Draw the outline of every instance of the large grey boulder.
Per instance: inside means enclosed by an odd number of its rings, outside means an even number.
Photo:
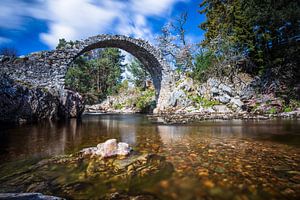
[[[218,96],[216,99],[220,101],[220,102],[225,104],[230,102],[231,98],[229,95],[225,94],[221,96]]]
[[[255,89],[250,85],[249,85],[245,87],[240,91],[240,95],[239,95],[242,100],[246,100],[251,99],[254,95],[255,97]]]
[[[220,83],[220,81],[216,79],[212,78],[209,78],[207,81],[208,86],[213,87],[218,87]]]
[[[218,88],[216,87],[212,87],[210,91],[211,91],[212,96],[216,96],[219,95],[220,92]]]
[[[58,98],[47,90],[43,88],[36,87],[32,87],[23,83],[17,83],[10,79],[2,76],[0,79],[0,122],[19,122],[34,121],[44,119],[53,119],[57,117],[58,108],[59,102]]]
[[[62,118],[73,118],[80,117],[84,110],[84,105],[83,100],[80,94],[76,92],[69,90],[64,90],[62,94],[60,96],[59,117]]]
[[[232,111],[225,105],[217,105],[213,106],[213,108],[216,112],[221,113],[231,113]]]
[[[127,143],[121,142],[117,143],[117,140],[115,139],[109,139],[103,143],[99,143],[96,147],[92,147],[86,148],[80,151],[83,155],[98,156],[102,158],[106,158],[120,155],[121,156],[125,156],[129,154],[132,149],[131,148]]]
[[[189,78],[185,78],[184,81],[180,82],[182,83],[178,83],[180,84],[176,87],[183,90],[187,92],[191,91],[191,89],[192,89],[194,85],[193,80]]]
[[[182,90],[177,90],[172,93],[171,94],[168,102],[168,106],[175,107],[179,101],[180,102],[182,103],[183,102],[179,100],[183,100],[188,98],[187,97],[184,91]]]
[[[61,97],[59,92],[56,90],[49,89],[42,87],[34,87],[26,83],[18,81],[17,82],[5,76],[0,76],[0,122],[5,123],[10,123],[31,122],[48,119],[53,120],[61,118],[78,117],[80,116],[83,110],[83,104],[81,96],[77,93],[66,91],[64,97]]]
[[[239,108],[243,106],[245,104],[238,98],[231,98],[230,103],[236,106],[236,107],[240,107]]]
[[[224,93],[230,96],[233,96],[233,89],[229,86],[222,83],[219,85],[219,89]]]

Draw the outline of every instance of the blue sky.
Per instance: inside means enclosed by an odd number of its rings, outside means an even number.
[[[65,38],[68,40],[78,40],[99,34],[122,34],[145,39],[155,44],[155,39],[160,32],[162,26],[166,23],[175,19],[182,12],[187,11],[189,17],[186,25],[187,37],[191,42],[198,43],[203,39],[203,32],[197,27],[206,18],[198,13],[200,0],[103,0],[0,0],[0,48],[5,47],[15,47],[20,55],[25,55],[32,52],[43,50],[49,50],[54,49],[58,42],[59,38]]]

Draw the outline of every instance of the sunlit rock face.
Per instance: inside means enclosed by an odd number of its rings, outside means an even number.
[[[95,147],[86,148],[80,151],[83,155],[95,156],[99,156],[103,158],[111,157],[120,155],[121,156],[125,156],[129,154],[131,150],[131,149],[127,143],[119,142],[118,144],[116,139],[110,139],[102,143],[100,143]]]
[[[160,51],[146,41],[141,39],[135,39],[130,37],[119,35],[96,35],[98,36],[91,37],[87,39],[75,42],[73,45],[67,44],[64,48],[51,51],[44,51],[33,53],[32,54],[15,59],[11,59],[1,58],[0,61],[1,73],[6,73],[13,79],[22,81],[37,86],[49,88],[60,88],[60,91],[64,86],[65,80],[65,76],[70,65],[75,58],[88,51],[98,48],[106,48],[110,47],[122,49],[130,53],[140,60],[140,61],[149,72],[152,78],[154,86],[156,90],[157,106],[158,110],[163,109],[166,100],[172,88],[173,79],[168,65],[162,56]]]

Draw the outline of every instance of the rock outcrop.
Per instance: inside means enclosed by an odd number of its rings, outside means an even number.
[[[238,74],[240,75],[233,80],[210,78],[202,84],[196,83],[190,78],[186,77],[182,77],[176,82],[176,86],[170,94],[166,105],[164,106],[167,108],[165,113],[182,114],[196,114],[213,116],[216,114],[222,114],[227,115],[234,112],[234,116],[237,117],[241,114],[244,116],[248,114],[251,118],[252,115],[272,115],[276,114],[279,116],[298,116],[297,108],[300,106],[299,102],[289,103],[288,104],[281,98],[275,96],[274,92],[264,93],[259,92],[263,87],[264,81],[256,77],[253,78],[246,74]],[[286,114],[278,115],[280,113],[284,113]]]
[[[83,111],[83,104],[81,96],[77,93],[70,91],[66,91],[66,97],[60,95],[60,92],[56,90],[39,87],[34,87],[26,83],[14,81],[6,76],[0,76],[0,122],[7,123],[32,122],[47,119],[53,120],[58,119],[74,117],[79,117]]]
[[[58,112],[59,117],[62,118],[68,119],[69,118],[75,118],[81,116],[84,110],[83,98],[82,97],[79,93],[69,90],[65,89],[59,97],[60,102]]]

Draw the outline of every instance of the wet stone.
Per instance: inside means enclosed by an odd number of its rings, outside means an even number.
[[[110,139],[102,143],[99,144],[95,147],[91,147],[82,149],[80,152],[81,154],[89,156],[98,156],[102,158],[106,158],[116,156],[128,156],[131,151],[132,150],[127,143],[122,143],[124,142],[117,143],[117,140],[115,139]]]
[[[158,184],[160,180],[168,178],[171,176],[174,170],[173,165],[163,157],[155,154],[142,154],[135,152],[131,155],[122,159],[115,157],[103,159],[99,159],[99,157],[84,156],[80,153],[73,155],[59,156],[41,161],[21,173],[13,172],[4,177],[0,178],[1,187],[0,192],[11,191],[9,192],[24,191],[36,192],[43,191],[50,193],[54,193],[61,197],[68,198],[84,199],[89,198],[102,198],[113,189],[117,191],[133,191],[137,194],[141,193],[145,187],[153,187],[154,184]],[[110,140],[107,144],[113,151],[115,148],[115,141]],[[135,199],[144,199],[144,195],[136,195]],[[150,195],[145,199],[152,199]],[[90,191],[93,187],[93,192]],[[124,198],[127,198],[125,194]]]

